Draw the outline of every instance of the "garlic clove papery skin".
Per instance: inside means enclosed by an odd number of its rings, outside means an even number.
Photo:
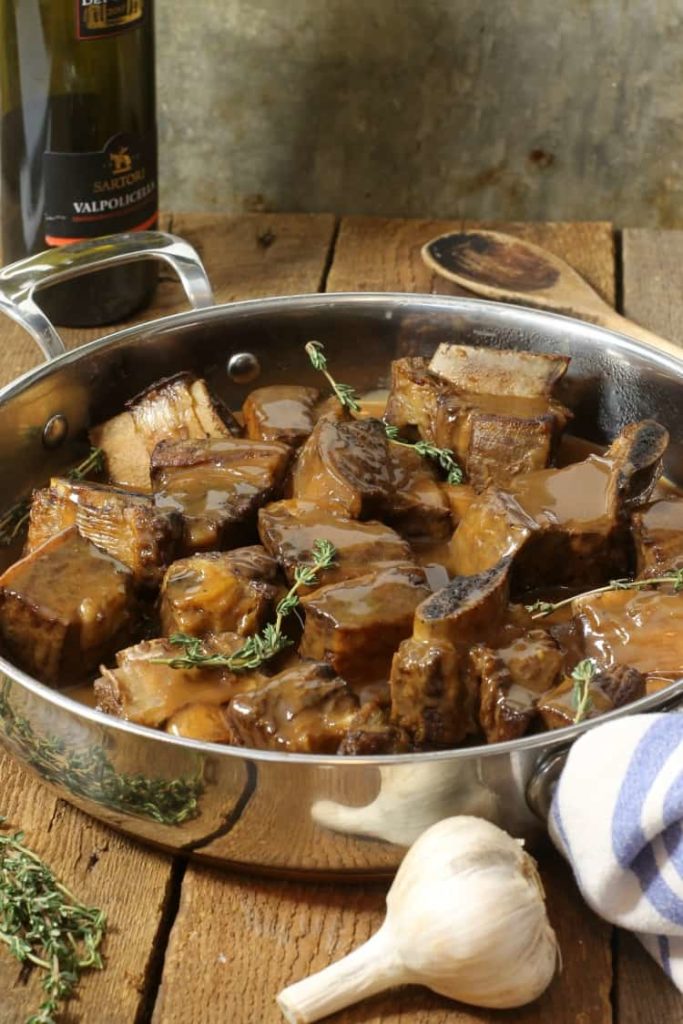
[[[311,1024],[363,999],[368,998],[393,986],[406,982],[405,967],[397,957],[394,938],[386,921],[381,928],[363,945],[317,974],[292,985],[283,990],[277,997],[277,1002],[288,1024]]]
[[[557,940],[546,914],[543,888],[534,862],[518,841],[484,819],[463,816],[446,819],[429,828],[407,852],[387,897],[387,915],[381,928],[367,943],[315,975],[284,989],[277,1000],[289,1024],[308,1024],[389,987],[406,983],[422,984],[451,999],[487,1008],[514,1008],[535,1000],[551,982],[559,960]]]
[[[546,912],[543,889],[533,860],[523,849],[520,843],[492,824],[479,818],[460,817],[444,820],[428,830],[406,854],[387,899],[387,920],[395,936],[397,953],[408,972],[440,994],[474,1005],[491,1008],[512,1008],[533,1001],[546,989],[554,975],[558,960],[558,944]]]

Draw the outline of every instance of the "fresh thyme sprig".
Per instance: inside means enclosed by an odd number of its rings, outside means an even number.
[[[575,709],[574,724],[582,722],[592,708],[592,700],[590,694],[590,687],[596,673],[596,664],[593,659],[589,658],[583,660],[576,665],[571,675],[573,681],[572,702]]]
[[[30,512],[30,499],[22,499],[5,512],[0,518],[0,545],[6,546],[13,542],[24,527],[28,520]]]
[[[451,450],[437,447],[429,442],[422,440],[413,443],[400,439],[398,427],[385,423],[385,431],[390,441],[401,446],[414,449],[420,456],[434,460],[447,474],[448,484],[458,485],[462,483],[464,478],[462,469],[458,464]]]
[[[361,412],[360,398],[354,388],[348,385],[338,383],[332,376],[327,367],[327,360],[324,354],[324,346],[319,341],[309,341],[304,347],[313,367],[324,375],[328,381],[341,405],[353,413]]]
[[[658,577],[639,580],[631,580],[627,578],[611,580],[607,585],[569,597],[554,603],[540,600],[525,606],[533,619],[543,618],[576,600],[611,591],[644,589],[653,586],[672,584],[674,592],[679,593],[683,588],[683,567]]]
[[[294,584],[277,605],[275,622],[267,624],[261,633],[249,637],[241,648],[229,655],[205,653],[202,639],[187,634],[177,633],[169,637],[170,643],[184,648],[184,656],[167,659],[153,659],[155,664],[165,664],[174,669],[223,667],[235,672],[246,671],[257,668],[264,662],[271,659],[293,642],[283,633],[283,622],[288,615],[295,611],[300,602],[299,592],[302,587],[317,583],[319,573],[334,564],[338,552],[328,540],[318,539],[313,544],[313,562],[309,565],[300,565],[295,568]]]
[[[19,962],[34,964],[46,972],[42,985],[46,996],[37,1013],[28,1019],[27,1024],[55,1024],[61,1004],[72,996],[83,970],[103,967],[100,949],[106,926],[105,917],[101,910],[81,904],[72,893],[56,880],[51,870],[38,856],[25,846],[23,832],[0,835],[0,939]],[[5,818],[0,815],[0,825],[4,824]]]
[[[101,473],[104,469],[104,451],[100,448],[93,447],[86,458],[68,471],[66,475],[68,479],[76,481],[83,480],[90,473]]]
[[[117,772],[101,744],[78,749],[55,736],[37,736],[27,718],[16,714],[10,700],[11,683],[6,679],[0,692],[0,725],[9,742],[10,748],[20,752],[45,781],[64,787],[75,796],[87,799],[116,812],[141,816],[165,825],[176,826],[199,816],[199,799],[205,790],[201,770],[194,776],[173,778],[149,777],[141,773],[132,774]]]
[[[398,428],[389,424],[384,424],[387,437],[391,442],[415,450],[420,456],[434,460],[447,474],[448,483],[456,485],[463,483],[463,473],[451,450],[438,447],[424,440],[413,443],[400,439]],[[329,372],[322,342],[310,341],[305,345],[305,349],[314,368],[322,372],[327,379],[341,405],[353,413],[359,413],[361,409],[360,399],[356,391],[351,386],[338,383]]]
[[[30,499],[25,498],[11,506],[0,518],[0,545],[7,546],[15,540],[29,519],[31,503]],[[104,451],[99,448],[92,448],[85,459],[68,471],[67,475],[68,479],[76,481],[84,479],[89,473],[102,472],[104,465]]]

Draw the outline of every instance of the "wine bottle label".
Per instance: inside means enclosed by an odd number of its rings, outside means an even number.
[[[141,21],[144,16],[144,0],[76,0],[77,8],[76,23],[77,35],[79,39],[97,38],[119,32],[132,26]]]
[[[48,152],[44,154],[45,203],[44,226],[46,244],[53,246],[122,231],[141,230],[154,225],[158,211],[155,137],[144,138],[122,133],[111,138],[102,151],[91,153],[72,153]]]

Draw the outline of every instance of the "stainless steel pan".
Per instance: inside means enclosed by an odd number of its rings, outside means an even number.
[[[0,272],[0,307],[30,331],[48,361],[0,391],[0,511],[84,454],[87,427],[119,411],[125,400],[159,377],[187,368],[199,372],[228,404],[238,407],[251,386],[279,382],[318,383],[302,349],[306,339],[322,339],[338,376],[363,391],[386,385],[390,359],[405,354],[429,354],[440,341],[465,341],[479,345],[565,353],[573,358],[560,397],[576,411],[575,432],[592,441],[609,442],[625,423],[647,416],[658,418],[672,434],[667,473],[672,481],[683,485],[683,365],[674,348],[657,350],[597,327],[555,315],[469,299],[397,294],[321,294],[212,305],[211,290],[196,253],[181,240],[157,233],[143,233],[76,245],[26,260]],[[550,791],[570,743],[592,723],[505,743],[429,754],[351,758],[259,752],[179,739],[100,714],[39,683],[0,657],[0,741],[66,799],[113,826],[154,844],[224,864],[280,874],[312,873],[351,877],[393,871],[406,845],[424,828],[449,813],[478,813],[529,839],[541,834]],[[68,353],[33,299],[35,289],[95,268],[146,257],[165,260],[177,270],[194,309],[117,332]],[[683,680],[660,694],[648,697],[611,716],[674,707],[683,693]],[[16,551],[2,554],[7,564]]]

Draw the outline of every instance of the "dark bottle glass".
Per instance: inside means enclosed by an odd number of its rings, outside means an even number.
[[[158,210],[152,0],[0,0],[0,99],[2,115],[0,142],[1,202],[3,257],[5,264],[67,241],[156,227]],[[54,322],[65,325],[99,325],[122,319],[149,302],[156,280],[156,263],[144,262],[90,274],[39,292],[37,299]]]

